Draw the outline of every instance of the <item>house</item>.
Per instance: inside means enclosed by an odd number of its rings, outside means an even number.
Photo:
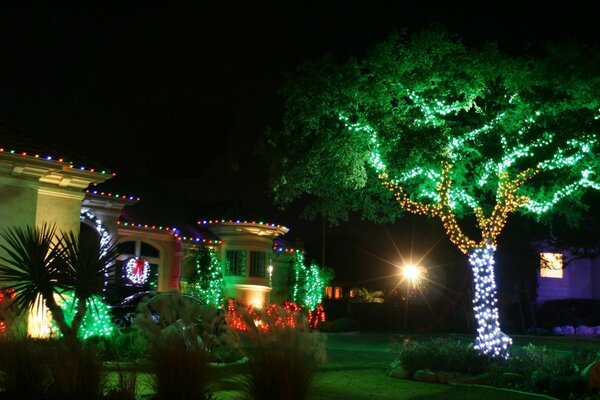
[[[542,304],[549,301],[573,299],[600,300],[600,256],[590,257],[579,257],[567,250],[558,250],[554,248],[540,248],[540,265],[538,277],[537,303]]]
[[[114,175],[108,171],[85,166],[40,152],[22,152],[0,147],[0,220],[3,227],[54,224],[62,231],[87,229],[98,233],[103,240],[118,242],[121,255],[106,277],[109,301],[118,301],[118,296],[141,290],[184,291],[194,267],[194,257],[199,249],[208,248],[215,252],[223,275],[225,296],[259,308],[288,298],[291,264],[296,250],[281,238],[290,230],[284,226],[260,221],[238,220],[203,220],[184,228],[143,224],[123,218],[123,209],[134,206],[141,200],[136,197],[90,189],[110,179]]]

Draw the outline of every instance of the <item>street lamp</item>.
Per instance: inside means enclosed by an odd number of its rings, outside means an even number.
[[[419,285],[423,278],[425,273],[425,269],[419,266],[411,264],[406,264],[402,269],[403,280],[407,281],[406,282],[406,298],[404,314],[404,322],[403,326],[405,331],[407,330],[407,324],[408,306],[410,297],[410,293],[411,287],[415,288]]]

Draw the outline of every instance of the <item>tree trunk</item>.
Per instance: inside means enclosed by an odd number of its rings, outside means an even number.
[[[473,307],[477,323],[477,337],[475,341],[475,348],[484,354],[494,357],[508,357],[508,353],[512,340],[500,330],[499,318],[497,304],[497,296],[494,272],[494,258],[495,246],[488,244],[481,248],[474,248],[469,251],[469,264],[471,265],[474,291],[473,296]]]
[[[65,338],[72,339],[74,335],[71,329],[66,322],[62,308],[57,304],[55,300],[52,292],[50,293],[46,293],[42,295],[45,301],[46,305],[58,327],[61,332]]]
[[[71,331],[72,329],[74,335],[77,336],[81,323],[84,317],[87,310],[87,303],[86,299],[81,299],[77,298],[77,309],[71,325]]]

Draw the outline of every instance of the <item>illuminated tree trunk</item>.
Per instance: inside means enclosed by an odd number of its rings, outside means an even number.
[[[512,340],[500,330],[499,317],[497,305],[497,295],[494,272],[494,260],[495,246],[491,244],[486,244],[483,248],[479,247],[473,248],[468,252],[469,260],[473,275],[473,306],[478,326],[477,329],[477,337],[475,341],[475,348],[482,353],[490,356],[507,358],[509,349]]]

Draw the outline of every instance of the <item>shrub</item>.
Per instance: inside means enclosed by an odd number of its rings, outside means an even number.
[[[106,381],[106,375],[102,360],[92,346],[80,342],[74,339],[65,338],[52,342],[52,350],[49,354],[48,363],[51,380],[45,399],[67,400],[86,399],[101,399]]]
[[[135,364],[127,368],[123,367],[118,361],[117,366],[118,380],[115,384],[107,388],[105,396],[105,400],[136,400],[137,384],[137,372]]]
[[[0,372],[2,392],[5,398],[26,399],[41,399],[46,392],[49,381],[49,375],[45,358],[47,354],[45,343],[41,340],[27,339],[28,340],[6,340],[0,341]]]
[[[474,374],[484,372],[490,364],[490,359],[476,352],[471,343],[465,344],[457,340],[433,338],[429,340],[418,342],[409,341],[403,344],[398,347],[398,358],[402,366],[413,375],[417,370],[424,369],[428,369],[434,371],[449,371]]]
[[[207,400],[212,398],[209,386],[210,380],[210,368],[208,360],[208,355],[197,335],[192,334],[182,326],[174,325],[164,330],[151,344],[149,357],[150,365],[153,376],[153,386],[157,399],[198,399]]]
[[[315,331],[311,331],[307,325],[306,320],[300,316],[292,328],[290,325],[280,326],[270,321],[267,314],[261,315],[261,321],[266,323],[258,327],[254,324],[251,316],[241,311],[245,318],[248,329],[242,333],[246,343],[249,359],[247,366],[248,371],[246,376],[242,379],[242,391],[246,399],[263,400],[297,400],[306,399],[315,373],[319,365],[324,359],[324,337]]]

